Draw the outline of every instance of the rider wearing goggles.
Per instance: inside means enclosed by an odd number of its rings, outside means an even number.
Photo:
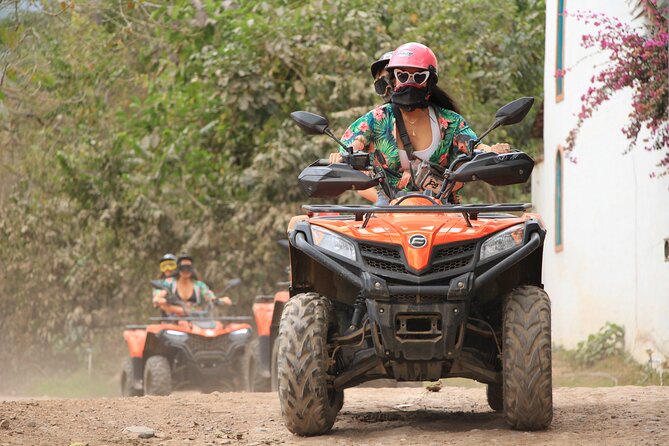
[[[173,276],[177,268],[177,259],[175,255],[168,253],[163,256],[160,261],[159,267],[161,274],[161,278],[164,278]]]
[[[390,101],[393,89],[393,79],[386,69],[386,67],[392,55],[392,52],[386,52],[376,61],[370,66],[372,76],[375,80],[374,83],[374,87],[376,94],[382,97],[385,103],[391,102]]]

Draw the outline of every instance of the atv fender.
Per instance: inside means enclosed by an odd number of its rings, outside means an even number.
[[[147,332],[144,326],[134,328],[128,327],[123,333],[124,338],[126,341],[130,355],[131,373],[130,377],[132,381],[131,386],[134,389],[141,389],[144,369],[144,364],[143,355],[147,337]]]
[[[128,329],[123,332],[124,339],[125,339],[128,347],[129,353],[131,358],[142,358],[147,337],[147,331],[143,328],[139,329]]]

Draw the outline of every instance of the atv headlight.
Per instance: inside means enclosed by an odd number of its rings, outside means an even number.
[[[504,230],[485,241],[482,245],[480,251],[480,259],[481,261],[494,256],[500,253],[519,247],[523,243],[525,227],[525,223],[516,225]]]
[[[251,332],[250,331],[248,328],[247,328],[242,329],[236,330],[230,333],[230,335],[238,336],[241,335],[245,335]]]
[[[354,244],[333,232],[324,228],[315,225],[311,227],[314,244],[321,249],[331,252],[354,261],[357,259],[356,252]]]

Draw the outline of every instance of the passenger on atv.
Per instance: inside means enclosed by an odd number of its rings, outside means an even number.
[[[177,257],[173,254],[167,253],[162,256],[159,263],[160,275],[159,279],[165,280],[166,279],[175,276],[177,273]]]
[[[173,254],[167,253],[162,256],[160,260],[159,267],[160,273],[159,280],[165,281],[167,279],[172,277],[177,274],[177,257]],[[154,288],[152,291],[152,298],[155,298],[161,290]]]
[[[204,282],[199,280],[193,264],[193,260],[191,256],[187,254],[181,254],[177,260],[178,275],[174,277],[170,277],[163,281],[164,286],[178,299],[178,306],[172,302],[168,302],[168,290],[160,290],[154,295],[153,300],[154,306],[160,308],[163,313],[169,315],[184,316],[188,315],[193,307],[201,307],[210,303],[221,303],[225,305],[231,305],[233,301],[227,296],[218,299]]]
[[[438,66],[436,57],[430,48],[419,43],[412,42],[400,46],[394,51],[386,68],[394,77],[394,88],[390,102],[367,113],[351,124],[342,137],[342,143],[356,151],[379,152],[385,156],[389,185],[400,191],[409,187],[415,190],[410,165],[415,169],[423,160],[446,167],[462,152],[462,142],[471,139],[476,139],[476,135],[461,115],[443,105],[451,104],[451,108],[457,107],[445,92],[437,87],[438,75]],[[509,144],[496,144],[492,146],[478,144],[476,149],[498,153],[507,153]],[[371,188],[359,194],[372,202],[376,202],[378,197],[376,189]],[[346,150],[342,148],[339,152],[329,154],[330,163],[341,163]]]

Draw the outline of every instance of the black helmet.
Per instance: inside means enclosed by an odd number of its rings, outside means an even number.
[[[182,253],[178,256],[177,263],[178,264],[179,264],[184,260],[190,260],[192,263],[193,261],[193,257],[190,255],[186,253]]]
[[[384,68],[388,65],[389,61],[392,56],[393,52],[386,52],[376,61],[371,65],[370,70],[373,78],[376,78],[377,74]]]

